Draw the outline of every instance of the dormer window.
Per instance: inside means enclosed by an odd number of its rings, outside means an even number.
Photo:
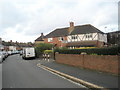
[[[53,38],[48,38],[48,42],[52,42],[53,40]]]

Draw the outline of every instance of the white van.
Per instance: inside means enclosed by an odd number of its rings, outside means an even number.
[[[34,47],[26,47],[28,48],[23,48],[22,57],[24,59],[31,58],[35,58],[35,51]]]

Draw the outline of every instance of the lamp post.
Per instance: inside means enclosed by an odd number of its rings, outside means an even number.
[[[57,45],[58,44],[54,44],[53,48],[52,46],[53,54],[53,58],[55,61],[55,54],[54,49]]]

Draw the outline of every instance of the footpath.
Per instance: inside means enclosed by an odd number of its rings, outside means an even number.
[[[44,63],[40,63],[45,66],[60,72],[67,74],[80,79],[96,85],[101,86],[105,88],[114,89],[112,90],[116,89],[118,90],[119,88],[118,89],[119,78],[120,76],[113,75],[109,73],[100,72],[92,70],[85,69],[71,66],[63,64],[56,63],[55,61],[51,61],[49,62],[45,61],[48,63],[42,62]]]

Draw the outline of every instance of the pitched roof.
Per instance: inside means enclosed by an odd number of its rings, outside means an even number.
[[[44,36],[43,37],[41,36],[39,37],[34,41],[45,41],[43,40]]]
[[[85,25],[79,26],[75,26],[74,30],[73,31],[72,33],[71,31],[71,35],[80,34],[93,33],[97,32],[98,33],[103,33],[103,32],[93,26],[89,24]]]
[[[53,31],[46,35],[45,38],[58,37],[60,37],[70,35],[80,34],[93,33],[103,33],[103,32],[93,26],[89,24],[85,25],[74,26],[74,29],[69,35],[68,31],[69,27],[64,28],[60,28]]]
[[[51,32],[45,36],[45,38],[56,37],[60,37],[69,35],[68,34],[68,28],[59,28],[61,29],[57,29]]]

